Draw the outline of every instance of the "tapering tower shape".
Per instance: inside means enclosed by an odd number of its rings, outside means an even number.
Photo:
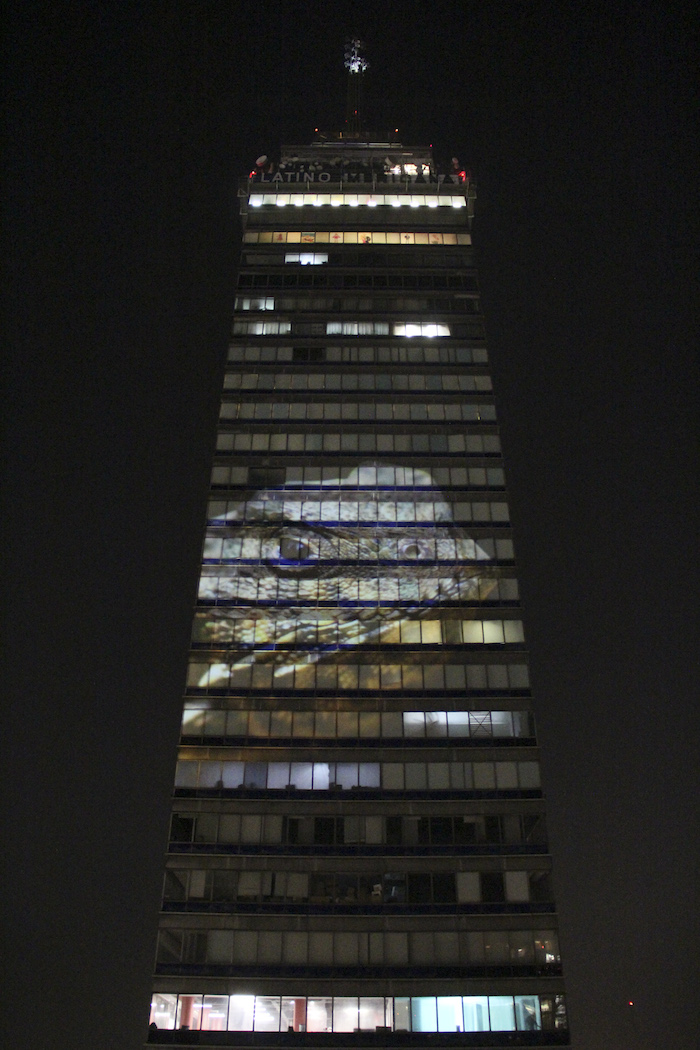
[[[284,148],[278,170],[262,165],[239,189],[244,230],[236,309],[226,374],[182,729],[152,1004],[150,1044],[286,1046],[561,1046],[568,1036],[530,689],[502,463],[470,235],[475,187],[456,163],[447,175],[437,174],[429,151],[355,140]]]

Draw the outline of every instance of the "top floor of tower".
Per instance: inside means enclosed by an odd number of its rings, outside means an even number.
[[[462,194],[467,186],[473,191],[473,181],[466,169],[462,168],[458,159],[454,157],[446,171],[438,170],[429,148],[407,148],[397,141],[375,141],[342,138],[342,133],[335,139],[320,138],[307,145],[282,145],[279,162],[272,161],[265,155],[259,158],[248,177],[248,181],[282,185],[307,183],[322,184],[368,184],[374,187],[387,184],[399,185],[444,185],[446,189],[454,185]]]
[[[330,209],[343,204],[373,208],[374,221],[386,222],[394,208],[411,207],[445,210],[439,206],[449,205],[462,210],[461,222],[471,226],[477,189],[469,173],[454,156],[445,170],[438,169],[429,148],[406,148],[398,141],[346,140],[339,136],[332,140],[318,139],[309,145],[284,145],[277,162],[264,155],[259,157],[247,178],[240,181],[238,193],[244,217],[250,204],[263,211],[287,204],[320,208],[325,214],[324,204]],[[432,227],[437,216],[437,210],[428,222]],[[314,213],[315,223],[324,216]]]

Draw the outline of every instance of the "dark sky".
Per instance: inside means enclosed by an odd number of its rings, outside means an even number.
[[[10,156],[5,169],[8,326],[13,351],[6,374],[9,462],[4,496],[9,555],[6,738],[11,751],[5,897],[11,918],[10,980],[0,1025],[10,1049],[133,1050],[143,1039],[190,624],[237,258],[236,181],[258,156],[344,118],[343,38],[354,29],[367,41],[366,114],[380,127],[397,127],[405,144],[433,144],[439,158],[456,154],[478,179],[477,249],[526,607],[574,1046],[579,1050],[696,1050],[700,1028],[696,874],[698,777],[696,528],[697,522],[697,96],[692,17],[678,5],[405,1],[350,5],[314,2],[16,4],[4,46]]]

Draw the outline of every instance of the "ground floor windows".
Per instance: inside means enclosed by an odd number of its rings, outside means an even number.
[[[159,1028],[220,1031],[297,1032],[351,1032],[384,1030],[422,1032],[530,1031],[564,1029],[567,1025],[564,997],[533,994],[399,997],[331,996],[206,995],[193,993],[178,994],[157,992],[152,997],[150,1021]]]

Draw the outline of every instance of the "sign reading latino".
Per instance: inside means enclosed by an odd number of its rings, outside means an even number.
[[[457,184],[469,182],[468,176],[462,172],[454,174],[431,174],[422,175],[414,174],[372,173],[367,179],[364,172],[349,172],[307,171],[292,171],[282,172],[278,171],[273,174],[252,172],[249,177],[249,181],[258,183],[325,182],[355,182],[359,183],[370,182],[374,185],[378,183],[410,183]]]

